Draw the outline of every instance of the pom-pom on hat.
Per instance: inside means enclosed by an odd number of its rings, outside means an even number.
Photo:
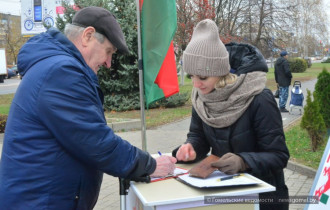
[[[206,19],[199,22],[196,26],[193,33],[191,40],[187,46],[183,54],[183,70],[187,73],[191,75],[195,75],[208,77],[213,76],[223,76],[228,74],[230,70],[229,55],[224,45],[220,39],[218,31],[218,27],[216,26],[215,22],[209,19]]]
[[[86,7],[78,11],[74,16],[72,20],[72,24],[83,27],[87,27],[91,26],[94,27],[97,32],[103,35],[117,48],[119,52],[124,53],[128,53],[129,51],[122,31],[118,22],[117,21],[115,16],[105,9],[100,7],[90,6],[91,7]]]

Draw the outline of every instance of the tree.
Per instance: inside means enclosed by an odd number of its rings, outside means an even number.
[[[305,107],[304,108],[304,114],[302,118],[301,125],[302,128],[307,130],[309,136],[311,140],[312,151],[315,152],[319,146],[323,143],[325,132],[326,134],[326,129],[324,121],[322,116],[320,113],[320,106],[317,100],[315,100],[315,91],[314,94],[314,101],[312,101],[311,96],[311,92],[307,88],[307,103]]]
[[[177,10],[178,28],[175,36],[174,41],[177,47],[176,58],[178,63],[181,58],[182,54],[190,40],[192,35],[194,26],[199,22],[204,19],[214,19],[215,15],[214,8],[211,3],[207,0],[177,0]]]
[[[215,21],[219,28],[219,32],[221,36],[225,39],[225,37],[231,37],[240,36],[240,29],[244,28],[243,24],[247,19],[249,16],[245,15],[244,11],[246,11],[248,6],[248,1],[244,0],[226,0],[222,1],[218,0],[213,0],[213,6],[215,9]]]
[[[296,28],[295,26],[296,33],[298,37],[298,40],[302,46],[301,53],[301,57],[305,57],[310,55],[312,51],[312,47],[311,47],[310,43],[313,43],[313,39],[320,40],[324,40],[328,37],[326,12],[324,11],[322,0],[303,0],[305,1],[296,0],[296,9],[297,13],[292,17],[295,22]]]
[[[179,62],[184,51],[191,38],[193,31],[194,23],[194,7],[191,1],[192,0],[178,0],[177,3],[177,22],[178,20],[177,30],[176,34],[174,38],[174,42],[177,47],[176,54],[176,58],[177,62]]]
[[[101,87],[104,92],[105,98],[104,107],[108,110],[115,110],[120,111],[136,109],[140,109],[139,94],[139,75],[137,65],[138,56],[137,35],[136,4],[134,0],[119,1],[111,0],[111,6],[110,11],[116,16],[125,36],[126,42],[129,49],[130,53],[126,55],[122,55],[116,54],[113,59],[114,61],[110,70],[103,68],[99,73],[99,79]]]
[[[6,48],[7,60],[7,64],[17,63],[17,55],[21,47],[27,40],[27,38],[24,38],[21,34],[21,28],[20,17],[18,16],[14,16],[10,15],[0,14],[0,20],[7,20],[2,22],[1,27],[3,27],[5,33],[4,34],[4,38],[5,46],[1,46]]]
[[[210,0],[194,0],[194,2],[196,6],[195,15],[196,13],[196,21],[199,22],[202,20],[206,19],[210,19],[214,20],[215,16],[215,13],[214,8],[210,2],[208,1]]]
[[[328,129],[330,128],[330,108],[329,110],[330,104],[330,74],[325,67],[324,67],[322,71],[318,76],[318,78],[317,82],[315,86],[315,92],[316,98],[318,101],[320,105],[320,112],[324,120],[325,124]]]

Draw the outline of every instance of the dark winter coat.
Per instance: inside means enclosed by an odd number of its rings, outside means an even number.
[[[267,64],[263,56],[259,50],[254,46],[247,44],[231,42],[232,43],[225,44],[225,46],[229,54],[229,60],[231,68],[231,73],[234,73],[238,75],[243,74],[245,74],[249,72],[256,71],[268,72],[268,69]]]
[[[99,194],[103,173],[126,178],[143,176],[153,173],[156,167],[156,161],[148,154],[140,150],[118,136],[107,126],[102,104],[103,97],[95,73],[88,67],[79,51],[66,37],[57,30],[52,29],[30,39],[21,49],[18,56],[18,65],[19,73],[24,76],[12,102],[7,122],[0,167],[0,209],[13,210],[38,209],[53,210],[76,209],[83,210],[92,209],[96,202]]]
[[[196,161],[203,159],[211,149],[211,153],[220,157],[229,152],[239,155],[248,164],[250,168],[247,172],[276,187],[276,192],[264,193],[260,196],[269,196],[286,198],[288,195],[288,190],[285,184],[283,168],[286,167],[289,157],[289,152],[286,145],[281,116],[275,100],[271,91],[265,88],[260,94],[255,97],[249,107],[239,119],[231,126],[224,128],[214,128],[204,123],[193,108],[190,127],[186,143],[191,143],[197,155]],[[287,209],[284,207],[276,206],[274,209]],[[175,150],[172,155],[175,156],[177,150]],[[269,206],[262,209],[271,209]]]
[[[191,143],[196,151],[197,155],[195,162],[205,158],[211,148],[211,153],[220,157],[229,152],[239,155],[250,167],[247,172],[276,187],[276,192],[263,193],[259,195],[262,198],[284,198],[288,198],[288,189],[285,184],[283,168],[285,168],[289,159],[289,152],[286,145],[281,116],[276,102],[272,93],[269,89],[264,89],[260,94],[256,95],[246,111],[235,123],[228,127],[222,128],[215,128],[208,125],[201,120],[194,108],[192,110],[192,115],[190,127],[186,143]],[[257,71],[268,72],[268,67],[261,53],[256,47],[246,44],[228,43],[226,47],[229,54],[231,68],[231,72],[238,75],[250,72]],[[260,209],[265,210],[273,209],[276,210],[283,210],[288,209],[288,203],[283,203],[279,205],[260,204]],[[177,148],[171,154],[176,157]]]
[[[276,83],[278,83],[280,87],[286,87],[290,86],[291,82],[292,76],[291,72],[289,68],[289,64],[288,60],[283,57],[279,57],[276,62],[275,65],[275,69],[274,73],[275,75],[275,79]]]

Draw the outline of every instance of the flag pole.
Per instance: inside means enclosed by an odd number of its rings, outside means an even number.
[[[143,73],[142,53],[141,44],[141,39],[140,20],[140,0],[136,0],[137,16],[137,24],[138,44],[138,62],[139,76],[139,80],[140,100],[140,108],[141,114],[140,112],[141,124],[141,131],[142,149],[143,151],[147,151],[146,132],[145,113],[144,92]]]

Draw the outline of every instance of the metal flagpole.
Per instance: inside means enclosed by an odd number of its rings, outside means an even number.
[[[146,132],[145,114],[144,93],[143,73],[142,53],[141,44],[141,39],[140,20],[140,7],[139,0],[136,0],[137,16],[137,22],[138,42],[138,59],[139,77],[140,97],[141,123],[141,131],[142,149],[143,151],[147,151]]]
[[[140,99],[141,119],[141,130],[142,150],[147,152],[146,137],[145,114],[144,111],[145,111],[144,100],[144,94],[143,73],[143,67],[141,51],[141,46],[140,25],[140,15],[139,0],[136,0],[137,16],[137,21],[138,43],[138,58],[139,80]],[[128,191],[130,186],[130,181],[132,180],[121,178],[119,178],[120,194],[120,209],[122,210],[126,210],[126,196],[128,195]],[[148,182],[150,182],[150,177],[148,176],[137,181]]]

